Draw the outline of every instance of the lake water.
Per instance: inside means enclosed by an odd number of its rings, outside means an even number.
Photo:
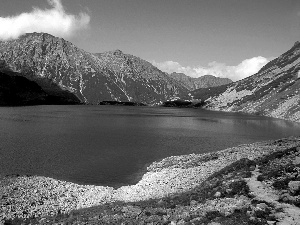
[[[217,112],[198,109],[188,109],[149,107],[94,106],[34,106],[30,107],[0,107],[0,174],[18,174],[41,175],[83,184],[91,184],[115,186],[127,184],[134,184],[141,173],[149,163],[169,156],[196,153],[201,153],[215,151],[243,144],[265,140],[276,139],[300,134],[300,124],[270,118],[232,113]]]

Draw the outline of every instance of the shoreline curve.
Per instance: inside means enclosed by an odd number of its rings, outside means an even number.
[[[120,201],[125,202],[133,202],[151,199],[156,199],[188,191],[199,185],[209,176],[236,161],[242,158],[255,159],[259,158],[274,152],[300,145],[300,137],[290,137],[278,140],[259,142],[251,144],[246,144],[216,152],[200,154],[193,154],[168,157],[159,161],[155,161],[151,165],[147,167],[147,171],[139,182],[134,185],[123,186],[117,189],[109,187],[90,185],[81,185],[70,182],[58,180],[51,178],[39,176],[13,176],[0,178],[0,192],[2,196],[0,203],[0,220],[11,219],[16,217],[23,218],[27,218],[39,216],[55,215],[58,213],[67,213],[73,210],[109,203]]]

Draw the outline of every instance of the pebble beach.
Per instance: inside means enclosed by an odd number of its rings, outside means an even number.
[[[40,176],[12,176],[8,175],[0,178],[0,221],[17,217],[22,218],[40,217],[62,213],[67,213],[73,210],[119,201],[128,202],[133,202],[150,199],[155,199],[190,190],[199,185],[209,176],[214,173],[236,161],[243,158],[247,158],[253,160],[283,149],[295,147],[300,145],[300,137],[291,137],[277,141],[269,141],[251,144],[242,145],[216,152],[203,154],[194,154],[179,156],[172,156],[151,164],[142,178],[137,184],[128,186],[123,186],[117,189],[110,187],[87,185],[81,185],[73,183]]]

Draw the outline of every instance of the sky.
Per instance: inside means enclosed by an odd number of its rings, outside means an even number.
[[[227,77],[235,81],[242,79],[255,73],[268,62],[291,48],[296,41],[300,39],[300,0],[294,0],[156,0],[4,0],[0,0],[0,40],[6,40],[16,38],[27,32],[44,32],[61,37],[73,43],[84,50],[96,53],[118,49],[146,60],[166,72],[182,72],[193,77],[197,77],[209,74],[221,77]]]

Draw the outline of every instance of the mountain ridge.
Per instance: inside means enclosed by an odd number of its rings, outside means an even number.
[[[99,104],[103,101],[138,102],[154,105],[176,98],[189,99],[188,91],[191,87],[192,79],[183,74],[178,74],[169,75],[163,72],[148,62],[138,57],[124,53],[120,50],[110,51],[102,53],[89,53],[77,47],[73,44],[63,39],[44,33],[32,33],[23,35],[18,39],[0,42],[0,61],[4,63],[7,69],[35,82],[49,95],[67,102],[78,101],[87,104]],[[256,74],[239,81],[218,86],[193,90],[189,93],[195,99],[200,99],[206,103],[206,109],[257,114],[300,122],[300,98],[299,94],[300,82],[300,42],[296,42],[292,48],[267,64],[259,70]],[[181,77],[191,83],[186,83],[174,78],[174,75]],[[213,78],[208,75],[201,78]]]
[[[300,43],[296,42],[293,47],[261,68],[256,74],[239,81],[232,83],[227,86],[219,93],[215,94],[216,90],[213,88],[207,91],[206,95],[202,98],[206,103],[206,109],[235,112],[243,112],[253,114],[263,115],[277,118],[290,120],[296,122],[300,122],[300,97],[299,93],[300,87]],[[196,98],[200,98],[204,90],[200,90],[200,89],[190,93]]]
[[[212,75],[206,75],[196,78],[191,77],[183,73],[178,73],[174,72],[170,74],[169,74],[172,78],[182,83],[183,83],[184,86],[191,91],[201,88],[203,88],[219,86],[227,84],[233,82],[233,81],[228,78],[222,78],[216,77]]]
[[[134,101],[152,104],[164,101],[175,96],[180,96],[186,94],[188,89],[148,62],[137,57],[126,54],[120,51],[113,51],[97,54],[87,52],[77,47],[72,43],[60,38],[44,33],[31,33],[26,34],[15,40],[0,42],[0,60],[4,61],[12,71],[18,72],[30,80],[37,82],[45,91],[52,91],[46,83],[53,83],[60,86],[61,89],[67,90],[80,99],[80,101],[86,104],[99,104],[99,102],[107,100],[120,101]]]

